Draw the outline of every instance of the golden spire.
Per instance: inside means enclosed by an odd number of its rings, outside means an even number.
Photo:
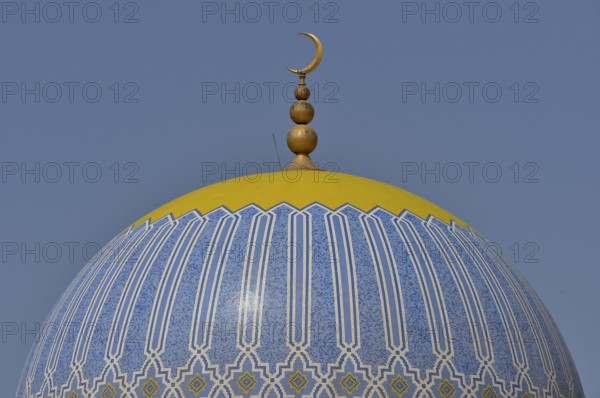
[[[307,101],[310,96],[310,91],[305,82],[306,75],[318,67],[322,58],[322,46],[320,41],[315,35],[303,32],[302,34],[312,39],[316,49],[315,56],[309,65],[302,69],[292,69],[288,67],[287,69],[294,73],[299,75],[299,83],[295,90],[294,94],[297,101],[290,107],[290,117],[297,124],[288,132],[287,139],[287,144],[291,151],[296,154],[295,158],[284,169],[318,169],[308,155],[315,150],[318,142],[318,138],[314,129],[308,125],[312,120],[314,116],[314,107]]]

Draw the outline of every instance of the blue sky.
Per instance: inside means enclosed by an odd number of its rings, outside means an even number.
[[[95,250],[136,219],[176,196],[245,171],[267,170],[277,159],[271,136],[275,133],[283,162],[292,159],[285,145],[285,134],[293,124],[288,114],[295,78],[284,66],[302,67],[310,60],[313,50],[309,40],[295,33],[305,31],[316,33],[325,45],[322,65],[308,77],[316,113],[313,123],[321,141],[312,159],[329,168],[398,185],[432,201],[474,226],[526,275],[552,313],[571,349],[588,397],[600,395],[597,367],[598,296],[597,237],[599,191],[597,169],[600,75],[599,33],[600,3],[592,1],[565,2],[550,0],[542,2],[437,2],[433,1],[321,2],[78,2],[71,5],[41,2],[3,2],[0,12],[0,112],[1,118],[0,241],[2,245],[0,289],[2,332],[0,348],[0,380],[4,391],[14,391],[24,360],[49,309]]]

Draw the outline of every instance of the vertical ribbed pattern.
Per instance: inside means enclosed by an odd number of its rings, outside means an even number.
[[[481,237],[468,229],[433,218],[423,219],[407,211],[395,215],[377,207],[368,213],[349,205],[333,210],[316,203],[300,210],[284,203],[267,210],[251,205],[233,213],[223,207],[204,215],[195,211],[174,219],[168,216],[123,232],[90,262],[71,285],[49,315],[48,332],[29,355],[18,392],[19,397],[114,397],[291,396],[501,397],[583,397],[580,381],[560,332],[537,295],[515,268],[498,258]]]

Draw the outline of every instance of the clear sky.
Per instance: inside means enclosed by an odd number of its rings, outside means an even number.
[[[8,397],[15,390],[23,362],[50,308],[91,254],[134,220],[169,200],[194,189],[245,172],[267,171],[277,159],[271,136],[275,133],[283,162],[292,159],[285,145],[285,134],[293,124],[288,114],[295,78],[283,66],[303,67],[313,55],[311,41],[295,34],[304,30],[318,34],[324,44],[323,64],[307,78],[313,88],[314,122],[321,141],[312,159],[325,167],[398,185],[431,200],[475,227],[527,276],[553,314],[573,354],[588,397],[600,396],[598,327],[598,234],[600,191],[598,182],[600,62],[600,3],[596,1],[485,1],[463,2],[361,1],[274,2],[146,1],[49,3],[27,0],[0,4],[0,178],[0,342],[0,385]]]

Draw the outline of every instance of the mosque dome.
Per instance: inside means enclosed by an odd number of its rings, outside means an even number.
[[[287,140],[300,162],[281,171],[235,178],[196,190],[158,208],[119,234],[83,268],[48,316],[46,331],[28,356],[17,397],[104,397],[388,397],[579,398],[584,396],[573,359],[548,310],[518,270],[495,254],[485,239],[464,222],[434,204],[397,187],[361,177],[312,169],[308,154],[316,145],[316,134],[305,125],[311,120],[299,108],[313,109],[305,104],[295,107],[297,123]]]

